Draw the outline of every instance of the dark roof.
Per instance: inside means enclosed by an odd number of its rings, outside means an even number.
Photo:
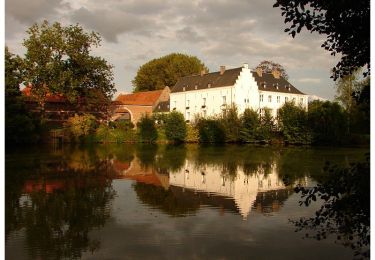
[[[170,102],[169,100],[167,101],[159,102],[156,106],[153,112],[169,112],[170,110]]]
[[[225,70],[225,71],[221,76],[219,71],[202,75],[195,75],[187,76],[180,78],[173,88],[172,87],[171,93],[187,91],[205,89],[209,88],[209,83],[211,88],[230,86],[234,85],[239,75],[242,70],[242,66],[238,68]],[[285,93],[300,94],[305,94],[297,89],[284,78],[280,76],[277,80],[271,73],[263,73],[261,78],[256,72],[251,72],[258,86],[258,89],[264,91],[269,91]],[[264,85],[266,86],[264,89]]]
[[[272,73],[262,73],[262,74],[261,78],[256,72],[252,72],[252,74],[258,86],[258,90],[267,91],[279,92],[284,93],[301,94],[305,94],[303,93],[297,89],[284,78],[280,76],[278,79],[273,76]],[[266,87],[263,86],[265,85]]]
[[[239,75],[242,70],[242,67],[239,68],[229,69],[225,71],[221,76],[219,72],[208,73],[203,75],[195,75],[187,76],[180,78],[172,89],[171,93],[184,91],[184,86],[186,91],[195,90],[197,85],[197,89],[205,89],[209,88],[209,83],[211,88],[230,86],[234,85]]]

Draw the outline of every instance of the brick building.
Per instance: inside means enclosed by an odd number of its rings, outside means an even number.
[[[169,97],[170,91],[169,87],[166,87],[162,90],[150,91],[144,92],[140,92],[129,94],[121,94],[112,102],[112,106],[113,112],[111,118],[112,121],[119,120],[119,119],[126,120],[131,120],[132,123],[136,125],[136,124],[142,116],[142,115],[147,114],[151,115],[154,112],[160,112],[169,111]]]

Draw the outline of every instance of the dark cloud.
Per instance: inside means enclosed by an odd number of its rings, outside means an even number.
[[[10,16],[24,24],[30,25],[42,19],[46,19],[46,18],[55,16],[60,10],[65,9],[69,9],[69,4],[61,0],[31,0],[27,1],[23,0],[6,0],[5,4],[5,8],[6,16]]]
[[[176,34],[177,38],[183,41],[191,42],[192,43],[196,43],[204,41],[206,39],[205,37],[198,34],[194,29],[189,26],[188,26],[176,31]]]
[[[78,22],[83,24],[87,27],[94,30],[99,32],[105,39],[111,42],[117,42],[117,38],[119,34],[131,32],[137,34],[146,35],[152,32],[152,28],[154,28],[154,25],[151,20],[137,16],[133,14],[125,13],[120,11],[114,10],[99,10],[91,11],[85,8],[81,8],[73,12],[71,19]]]

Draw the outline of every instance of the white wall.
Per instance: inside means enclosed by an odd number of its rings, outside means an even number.
[[[264,109],[267,108],[272,110],[272,115],[275,119],[277,116],[277,110],[281,108],[285,102],[286,96],[290,102],[295,98],[295,104],[298,106],[303,98],[302,105],[307,111],[308,101],[308,95],[303,95],[288,93],[283,93],[259,90],[256,82],[247,64],[245,64],[238,78],[233,86],[229,86],[212,88],[182,92],[170,93],[170,107],[171,111],[175,110],[180,112],[184,115],[186,120],[193,120],[196,115],[204,116],[206,117],[221,114],[224,107],[223,96],[228,108],[233,103],[237,106],[239,114],[243,113],[246,108],[252,108],[260,113],[260,109]],[[204,104],[204,98],[207,99],[205,103],[206,107],[202,108]],[[263,95],[263,101],[260,100],[260,95]],[[268,96],[271,96],[271,102],[269,102]],[[281,97],[279,103],[277,97]]]

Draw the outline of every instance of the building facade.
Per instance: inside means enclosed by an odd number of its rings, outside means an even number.
[[[262,115],[266,109],[270,110],[272,116],[277,119],[278,110],[283,106],[285,102],[293,102],[307,110],[308,102],[308,96],[301,92],[280,75],[280,71],[272,71],[272,73],[265,73],[260,70],[255,71],[251,71],[246,63],[242,67],[226,70],[224,66],[220,66],[220,71],[211,73],[205,73],[203,72],[199,75],[194,75],[181,78],[171,90],[170,97],[170,110],[180,111],[184,115],[186,120],[191,120],[198,115],[203,117],[219,115],[229,107],[234,104],[237,108],[239,113],[243,113],[246,108],[250,108]]]
[[[140,92],[129,94],[119,95],[116,100],[112,102],[112,114],[111,119],[112,121],[121,120],[129,120],[135,125],[143,115],[148,114],[150,115],[154,112],[163,112],[166,108],[169,112],[169,106],[168,108],[170,91],[169,87],[166,87],[162,90],[150,91],[144,92]]]

